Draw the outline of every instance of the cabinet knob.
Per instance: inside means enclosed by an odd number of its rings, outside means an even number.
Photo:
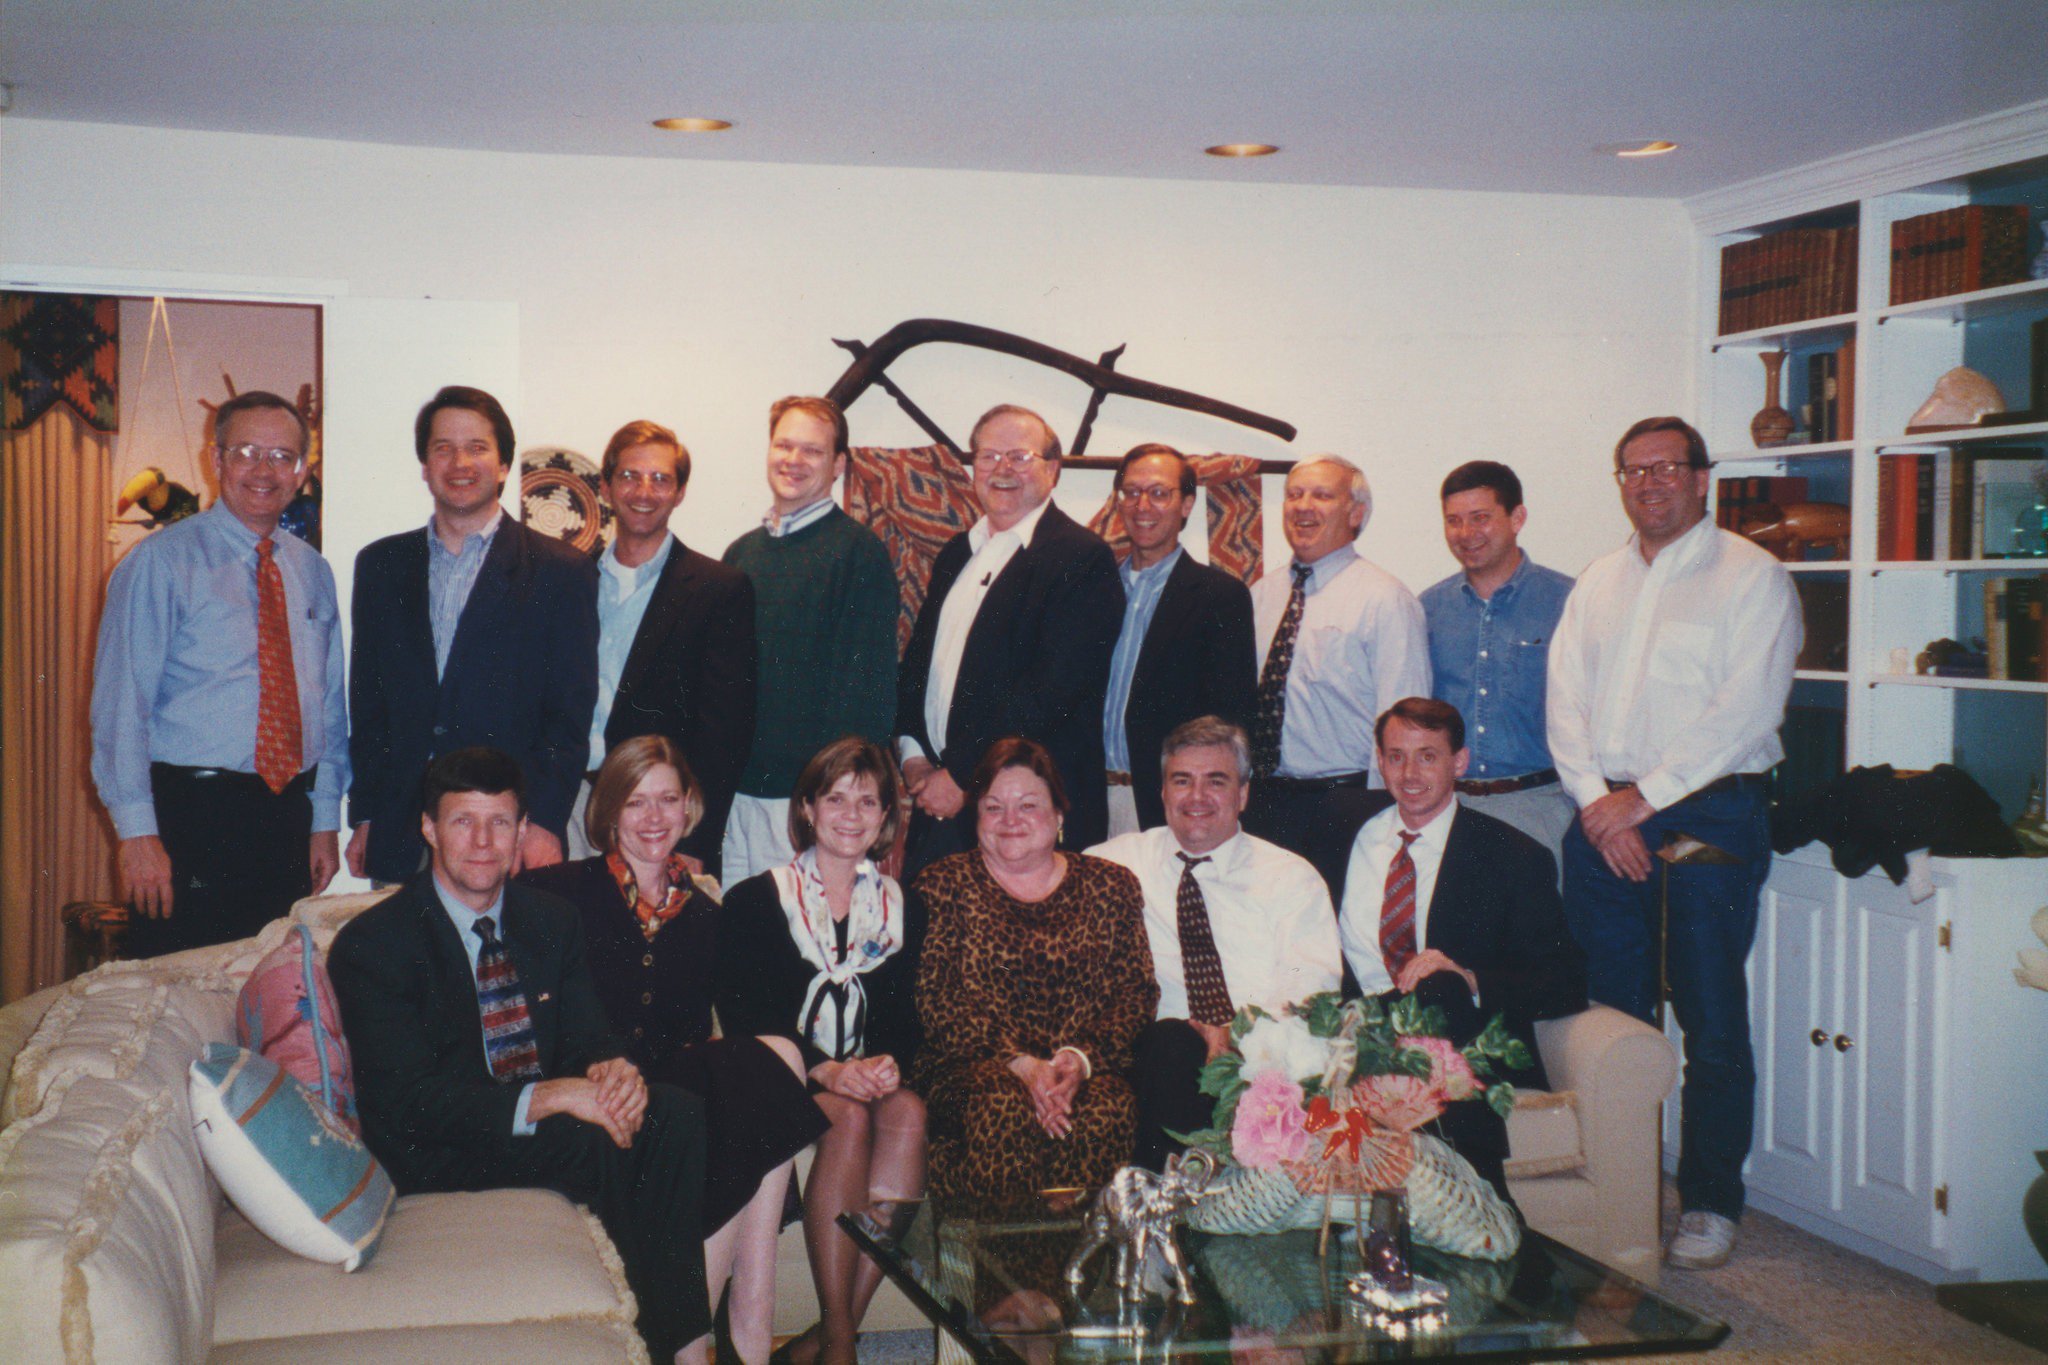
[[[1854,1046],[1854,1040],[1843,1034],[1836,1034],[1833,1039],[1833,1044],[1838,1053],[1845,1053]]]
[[[1816,1047],[1824,1047],[1828,1041],[1828,1034],[1824,1029],[1814,1028],[1809,1035],[1812,1045]]]

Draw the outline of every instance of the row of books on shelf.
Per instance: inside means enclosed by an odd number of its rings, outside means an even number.
[[[1720,255],[1719,332],[1726,334],[1782,325],[1855,310],[1858,228],[1850,227],[1788,229],[1727,246]]]
[[[2028,211],[2026,206],[1967,205],[1900,220],[1891,226],[1890,303],[1901,304],[2017,283],[2029,278],[2027,257]]]
[[[1878,460],[1876,558],[1886,561],[1973,560],[2040,557],[2043,552],[2041,504],[2048,499],[2048,469],[2041,449],[2028,447],[1981,447],[1933,454],[1885,456]]]
[[[1802,405],[1809,442],[1818,444],[1852,439],[1854,433],[1853,406],[1855,342],[1852,336],[1836,351],[1813,351],[1806,355],[1807,383],[1807,402]]]

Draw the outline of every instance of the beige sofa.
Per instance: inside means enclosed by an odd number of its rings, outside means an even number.
[[[280,920],[254,939],[145,963],[118,963],[0,1010],[0,1362],[417,1360],[439,1365],[503,1359],[644,1360],[617,1256],[594,1220],[557,1195],[538,1191],[408,1196],[398,1201],[375,1260],[352,1276],[281,1251],[226,1205],[199,1157],[186,1096],[186,1068],[206,1042],[232,1040],[234,997],[253,966],[288,930]],[[1610,1009],[1600,1008],[1539,1026],[1537,1042],[1557,1093],[1524,1095],[1510,1122],[1510,1185],[1534,1227],[1643,1279],[1657,1271],[1657,1109],[1676,1076],[1675,1056],[1661,1034]],[[776,1333],[794,1333],[817,1318],[800,1226],[791,1226],[778,1247]],[[294,909],[324,947],[340,922],[374,897],[319,897]],[[864,1326],[871,1331],[925,1326],[911,1303],[885,1282]]]

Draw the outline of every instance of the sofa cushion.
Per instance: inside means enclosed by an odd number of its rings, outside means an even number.
[[[1584,1169],[1585,1160],[1575,1092],[1519,1090],[1507,1124],[1511,1154],[1505,1162],[1505,1173],[1509,1179],[1526,1179]]]
[[[198,1144],[210,1170],[235,1206],[254,1224],[288,1251],[353,1272],[372,1257],[395,1194],[389,1177],[361,1141],[314,1094],[272,1060],[242,1047],[211,1043],[190,1068],[190,1098]]]
[[[223,977],[206,984],[130,972],[80,977],[45,1014],[35,1032],[15,1058],[2,1123],[32,1116],[82,1076],[131,1083],[150,1093],[172,1086],[183,1090],[185,1069],[206,1042],[232,1039],[233,983]]]
[[[355,916],[389,896],[397,887],[356,893],[334,893],[306,897],[295,903],[289,913],[291,921],[314,930],[323,952],[331,942],[332,935]]]
[[[282,1250],[232,1211],[222,1214],[213,1339],[225,1343],[352,1332],[527,1322],[587,1321],[631,1325],[636,1312],[616,1254],[595,1220],[558,1194],[533,1188],[466,1193],[415,1194],[399,1198],[390,1215],[376,1261],[347,1277]]]
[[[237,1042],[271,1060],[306,1087],[345,1127],[360,1134],[349,1053],[340,1025],[338,1005],[310,928],[295,923],[282,943],[259,963],[240,991],[236,1008]]]
[[[476,1325],[424,1329],[344,1332],[236,1343],[216,1348],[208,1365],[360,1365],[369,1360],[381,1365],[499,1365],[514,1361],[544,1361],[552,1365],[618,1365],[621,1361],[647,1365],[648,1355],[636,1332],[620,1323],[581,1321]]]

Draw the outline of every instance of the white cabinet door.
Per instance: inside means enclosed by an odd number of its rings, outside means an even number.
[[[1934,1074],[1936,927],[1948,915],[1951,892],[1945,889],[1919,906],[1882,877],[1873,874],[1848,885],[1844,931],[1843,1010],[1831,1039],[1825,1055],[1841,1072],[1842,1106],[1840,1216],[1844,1223],[1901,1250],[1936,1259],[1940,1224],[1934,1206],[1934,1142],[1931,1110],[1939,1079]]]
[[[1830,870],[1782,861],[1775,863],[1761,901],[1757,941],[1750,960],[1752,1037],[1757,1067],[1756,1119],[1748,1175],[1749,1187],[1809,1210],[1824,1211],[1834,1207],[1837,1057],[1831,1045],[1815,1046],[1811,1037],[1818,1028],[1831,1040],[1839,966],[1836,926],[1840,880]]]

